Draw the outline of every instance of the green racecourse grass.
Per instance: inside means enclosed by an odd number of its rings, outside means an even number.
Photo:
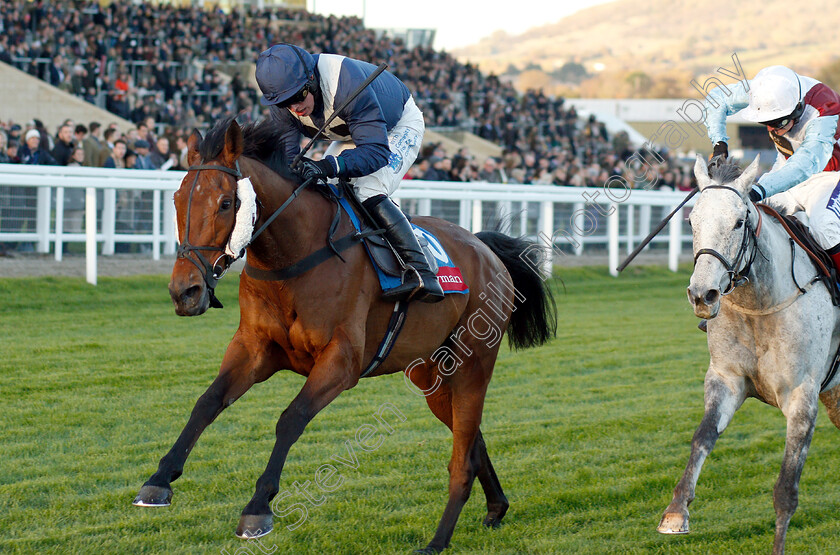
[[[0,281],[0,448],[0,553],[232,553],[246,545],[232,534],[272,448],[276,419],[302,385],[302,378],[286,371],[257,386],[219,417],[199,441],[174,489],[172,507],[152,509],[131,506],[133,497],[180,432],[196,399],[211,382],[238,321],[235,275],[223,280],[217,293],[226,307],[193,319],[175,317],[166,288],[167,276],[101,279],[97,288],[71,278],[8,279]],[[687,461],[691,436],[702,415],[702,383],[708,356],[704,338],[685,298],[688,268],[675,275],[659,268],[630,268],[617,280],[601,268],[560,269],[566,290],[557,290],[560,326],[557,339],[542,348],[514,353],[503,347],[487,397],[482,427],[493,463],[512,505],[500,530],[483,529],[484,499],[478,482],[454,532],[451,553],[770,553],[774,522],[772,491],[782,457],[785,423],[778,410],[748,399],[706,463],[691,510],[692,535],[663,537],[654,530]],[[275,519],[275,531],[263,539],[263,547],[276,553],[406,553],[430,541],[445,504],[451,436],[397,375],[365,380],[324,410],[292,448],[281,481],[281,491],[314,478],[317,468],[343,449],[381,404],[390,402],[406,416],[372,453],[355,448],[360,465],[356,471],[340,467],[345,482],[319,506],[310,506],[308,520],[292,532],[286,529],[298,513]],[[840,547],[840,436],[822,409],[801,485],[800,504],[788,535],[788,553],[836,553]]]

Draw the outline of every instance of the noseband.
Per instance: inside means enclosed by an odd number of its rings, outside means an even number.
[[[210,299],[210,306],[214,308],[222,308],[222,304],[213,293],[218,282],[227,270],[230,261],[225,259],[232,258],[226,254],[224,246],[195,246],[190,244],[189,239],[191,204],[192,198],[198,179],[201,170],[219,170],[232,176],[237,180],[242,177],[237,159],[235,169],[213,164],[190,166],[187,171],[196,171],[188,198],[184,239],[177,251],[177,258],[183,258],[193,263],[199,270],[207,286]],[[200,251],[219,251],[219,255],[211,265]],[[194,252],[195,257],[189,255]]]
[[[702,254],[708,254],[718,259],[726,269],[726,273],[729,279],[729,283],[721,295],[725,296],[729,294],[737,287],[743,285],[749,281],[748,275],[757,252],[757,238],[758,229],[754,230],[751,225],[749,217],[751,213],[747,204],[748,209],[744,222],[744,231],[741,244],[733,262],[728,262],[725,257],[714,249],[706,248],[699,249],[694,257],[694,264]],[[732,187],[721,185],[709,185],[703,191],[710,189],[722,189],[731,191],[743,199],[741,193]],[[738,269],[746,259],[746,264],[740,270]],[[759,215],[759,229],[760,227],[760,213]],[[753,244],[750,250],[750,243]]]

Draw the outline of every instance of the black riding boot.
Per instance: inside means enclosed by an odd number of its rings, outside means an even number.
[[[435,303],[444,299],[444,294],[436,276],[432,273],[421,247],[412,230],[411,226],[402,211],[385,195],[378,195],[365,200],[363,205],[378,225],[385,230],[385,237],[402,258],[408,269],[403,276],[403,284],[384,293],[382,298],[389,301],[405,300],[417,300],[428,303]]]

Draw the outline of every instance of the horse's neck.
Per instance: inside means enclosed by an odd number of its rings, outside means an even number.
[[[333,212],[329,208],[327,200],[310,187],[301,192],[272,222],[254,241],[248,251],[248,260],[250,264],[263,269],[275,269],[287,266],[301,259],[314,250],[316,241],[323,243]],[[243,174],[250,178],[260,205],[258,220],[255,225],[255,231],[261,227],[289,198],[295,191],[297,184],[281,177],[267,167],[258,162],[243,157],[241,162]]]
[[[763,212],[759,214],[762,220],[762,225],[757,240],[757,252],[749,274],[749,286],[736,288],[731,295],[731,300],[739,305],[750,308],[766,308],[782,302],[796,292],[796,286],[791,275],[792,264],[796,263],[795,272],[797,281],[802,285],[811,279],[814,273],[808,264],[804,265],[793,260],[788,234],[775,218]],[[757,207],[753,207],[756,213],[760,211]],[[797,255],[802,251],[797,249]]]

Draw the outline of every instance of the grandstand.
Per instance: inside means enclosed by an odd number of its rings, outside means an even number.
[[[615,175],[637,178],[623,163],[639,144],[630,133],[610,129],[593,114],[581,118],[574,105],[534,90],[520,94],[507,82],[430,47],[430,33],[384,32],[365,28],[358,17],[321,16],[307,12],[300,3],[246,2],[224,4],[229,10],[205,9],[191,2],[137,3],[127,0],[109,2],[60,0],[56,2],[13,0],[0,4],[0,62],[25,73],[4,70],[4,104],[0,109],[0,163],[18,163],[26,132],[37,127],[46,151],[55,149],[60,124],[102,124],[98,133],[86,131],[73,138],[73,146],[84,141],[88,151],[83,165],[103,165],[111,157],[112,144],[119,138],[128,144],[128,156],[110,164],[132,168],[137,140],[149,141],[154,159],[170,169],[183,169],[185,139],[193,128],[204,129],[223,116],[237,114],[241,123],[264,117],[253,75],[255,59],[262,50],[277,42],[293,42],[313,52],[338,53],[375,62],[387,61],[390,70],[407,84],[426,118],[427,130],[423,151],[406,178],[440,181],[486,181],[506,183],[600,187]],[[692,174],[662,150],[663,163],[654,167],[659,188],[690,189]],[[32,205],[33,199],[10,199],[11,192],[6,187],[0,190],[4,205]],[[11,221],[6,210],[0,231]],[[33,77],[42,84],[32,87]]]

